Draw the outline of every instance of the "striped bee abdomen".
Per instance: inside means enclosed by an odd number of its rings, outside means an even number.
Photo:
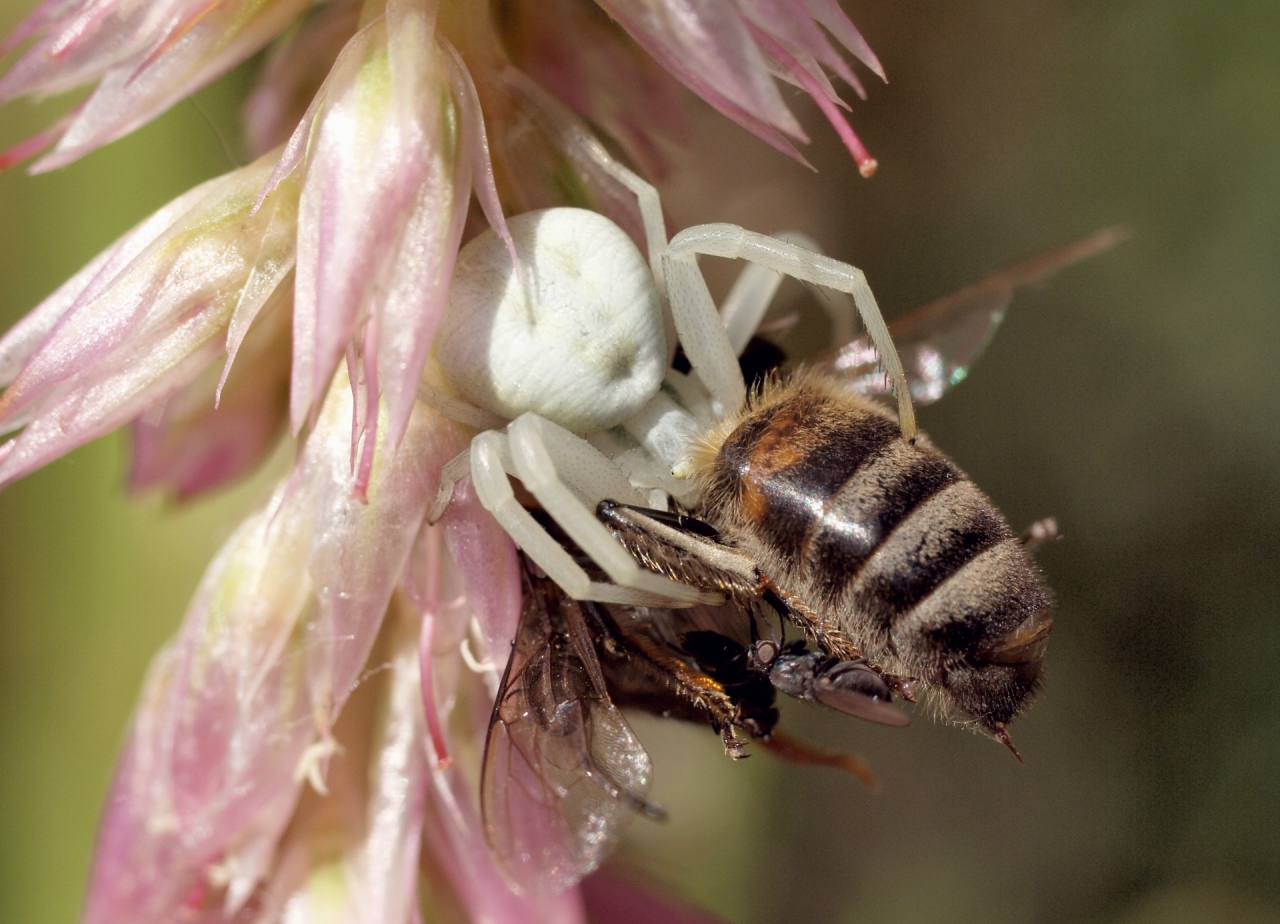
[[[843,629],[870,655],[884,653],[914,675],[945,687],[969,714],[990,726],[1007,721],[1034,685],[1048,632],[1048,598],[1022,546],[996,508],[953,462],[922,441],[915,446],[902,441],[896,420],[878,405],[803,377],[765,392],[725,437],[706,476],[705,492],[725,527],[779,585]]]

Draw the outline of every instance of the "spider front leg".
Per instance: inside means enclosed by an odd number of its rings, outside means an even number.
[[[477,499],[533,561],[572,598],[634,605],[674,607],[723,602],[719,595],[700,591],[642,569],[592,513],[582,497],[594,497],[603,490],[641,501],[617,468],[582,439],[534,414],[525,414],[511,425],[508,432],[487,431],[475,437],[467,454]],[[518,502],[508,478],[516,475],[557,523],[608,575],[613,583],[594,582],[557,540]],[[442,485],[442,497],[453,488]]]
[[[900,428],[904,439],[911,440],[916,432],[914,413],[903,367],[863,272],[850,265],[812,252],[789,243],[727,224],[709,224],[686,229],[671,240],[664,260],[669,294],[677,328],[689,359],[713,394],[724,402],[726,414],[736,410],[740,403],[729,404],[716,388],[724,388],[723,358],[717,354],[706,318],[708,308],[716,321],[723,347],[732,360],[733,352],[696,262],[696,254],[746,260],[805,281],[851,295],[897,394]],[[708,372],[720,385],[714,385],[703,372],[682,327],[682,313],[694,339],[708,344]],[[745,391],[738,374],[738,387]]]

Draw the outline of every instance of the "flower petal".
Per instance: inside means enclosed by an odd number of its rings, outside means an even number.
[[[374,656],[379,667],[352,697],[333,731],[338,748],[328,770],[329,793],[304,792],[279,848],[275,868],[262,891],[255,921],[296,924],[347,921],[357,924],[409,924],[416,910],[419,854],[425,804],[426,754],[422,746],[423,723],[418,693],[417,628],[415,615],[401,598],[389,610]]]
[[[636,41],[682,82],[702,96],[702,88],[713,88],[716,94],[756,119],[796,138],[804,137],[801,128],[783,101],[737,8],[730,0],[686,0],[678,3],[673,0],[598,0],[601,6],[625,28]]]
[[[385,20],[378,20],[357,34],[339,59],[322,92],[325,102],[311,132],[299,218],[297,294],[294,333],[295,352],[291,398],[291,419],[295,433],[308,418],[359,324],[365,297],[383,271],[389,270],[387,255],[394,250],[418,196],[435,127],[426,117],[435,113],[434,98],[424,107],[425,82],[395,73],[403,67],[428,69],[432,62],[415,59],[419,51],[434,56],[434,46],[423,47],[420,27],[396,36],[397,54],[392,54]]]
[[[390,445],[397,445],[412,411],[433,336],[447,304],[450,283],[471,198],[472,176],[466,133],[457,134],[453,149],[442,149],[439,143],[430,147],[428,165],[390,269],[382,297],[375,302],[378,383],[387,401]],[[457,125],[461,117],[450,96],[441,99],[448,111],[438,116]]]
[[[822,25],[847,49],[883,80],[887,80],[884,69],[874,52],[848,17],[841,8],[836,0],[803,0],[805,6],[816,21]]]
[[[797,83],[806,90],[833,127],[853,157],[862,175],[867,178],[874,174],[878,165],[868,152],[831,99],[830,86],[825,80],[820,81],[778,41],[757,27],[751,26],[752,32],[764,51],[771,56],[794,77]]]
[[[287,142],[309,107],[342,49],[357,30],[361,4],[352,0],[330,3],[305,20],[298,32],[268,58],[244,107],[244,122],[251,151],[261,153]]]
[[[553,896],[540,897],[520,895],[513,891],[501,874],[488,850],[473,792],[456,766],[432,773],[425,838],[430,857],[444,875],[470,920],[507,924],[587,924],[579,888],[571,888]]]
[[[645,253],[648,249],[636,196],[602,168],[589,149],[600,144],[579,117],[519,70],[508,66],[496,74],[488,74],[489,82],[479,90],[487,112],[498,112],[502,120],[492,133],[494,158],[506,180],[516,213],[565,205],[599,211],[625,230]]]
[[[309,0],[223,0],[211,6],[207,0],[184,0],[175,15],[157,24],[154,17],[145,28],[130,18],[150,8],[145,4],[125,4],[120,8],[129,14],[118,28],[124,36],[147,35],[151,45],[140,49],[135,41],[128,42],[127,55],[109,47],[117,31],[113,30],[104,40],[112,54],[96,50],[74,77],[53,77],[32,88],[29,78],[6,92],[57,92],[69,79],[81,83],[101,73],[101,81],[54,150],[31,167],[33,172],[45,172],[74,161],[85,154],[136,129],[258,51],[307,7]]]
[[[299,486],[312,486],[315,491],[315,531],[309,563],[319,603],[317,618],[306,626],[310,645],[307,670],[318,708],[316,720],[321,729],[331,725],[358,678],[430,502],[434,500],[442,465],[456,452],[456,428],[421,403],[416,406],[400,448],[393,452],[383,436],[373,462],[366,503],[354,496],[355,477],[350,464],[350,429],[353,410],[350,388],[345,373],[339,370],[294,476]]]
[[[664,141],[681,146],[688,141],[689,131],[682,109],[678,83],[601,11],[576,0],[542,0],[536,5],[511,4],[503,20],[503,40],[517,66],[564,104],[576,110],[616,139],[647,176],[662,176],[668,164],[660,149]]]
[[[737,0],[739,8],[747,19],[768,32],[795,52],[805,53],[832,70],[850,85],[854,85],[857,80],[845,61],[828,42],[801,0]]]
[[[128,484],[133,492],[162,486],[182,501],[222,486],[251,472],[268,456],[287,424],[290,343],[289,328],[292,288],[288,278],[276,289],[241,349],[239,363],[223,387],[218,365],[210,365],[193,382],[135,420],[132,427],[132,455]]]
[[[23,366],[58,322],[71,308],[98,296],[116,277],[120,272],[206,194],[208,183],[188,191],[137,225],[100,254],[9,330],[0,342],[0,385],[9,385]]]
[[[211,564],[178,635],[153,664],[111,788],[94,856],[84,919],[87,924],[159,924],[181,918],[183,910],[225,887],[230,874],[259,876],[298,796],[294,772],[316,734],[304,671],[305,643],[297,629],[311,596],[306,566],[311,512],[303,500],[281,488],[266,508],[245,521]]]
[[[119,0],[75,0],[71,3],[61,3],[55,12],[52,3],[43,4],[14,31],[6,42],[15,46],[29,38],[37,38],[34,43],[0,80],[0,101],[8,101],[27,94],[47,96],[63,93],[99,79],[109,68],[142,52],[154,38],[164,12],[163,6],[123,3]]]
[[[504,668],[517,628],[522,606],[520,575],[515,544],[490,513],[480,503],[467,477],[456,485],[453,499],[442,520],[447,547],[459,574],[460,586],[480,627],[488,648],[488,655],[498,673]]]
[[[195,378],[221,351],[227,325],[234,312],[248,305],[253,313],[268,299],[293,266],[293,204],[288,190],[279,193],[276,208],[250,213],[257,193],[272,166],[271,156],[203,185],[192,204],[110,279],[106,276],[145,235],[134,236],[104,264],[70,309],[63,313],[0,399],[0,426],[29,419],[26,429],[7,446],[0,467],[0,485],[12,481],[78,445],[118,427]]]

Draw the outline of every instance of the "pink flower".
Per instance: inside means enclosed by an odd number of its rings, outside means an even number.
[[[261,49],[310,5],[308,0],[44,0],[0,46],[1,55],[30,42],[27,51],[0,81],[0,103],[27,94],[48,96],[96,82],[95,91],[64,120],[12,152],[0,163],[21,160],[52,144],[57,146],[33,168],[49,171],[137,128]],[[873,52],[835,0],[599,0],[599,5],[669,73],[724,114],[788,155],[801,159],[788,139],[808,140],[776,88],[775,78],[801,86],[823,110],[867,176],[876,166],[837,109],[844,106],[824,71],[828,69],[864,96],[863,87],[822,29],[881,78],[885,72]],[[659,76],[601,22],[587,23],[581,11],[561,1],[512,10],[515,28],[502,37],[519,62],[565,102],[600,122],[636,152],[652,144],[651,132],[634,122],[637,112],[651,117],[672,111],[670,91]],[[334,40],[364,7],[366,21],[386,4],[333,0],[305,24],[287,64],[273,67],[274,101],[258,107],[287,109],[288,87],[304,86],[334,51]],[[464,0],[444,4],[446,16],[462,20],[475,14]],[[258,112],[251,122],[253,139],[260,142],[272,113]],[[582,36],[571,44],[564,36]]]
[[[49,170],[65,164],[141,126],[262,48],[308,6],[308,0],[160,0],[150,3],[108,0],[44,0],[0,47],[1,54],[30,41],[28,50],[0,81],[0,102],[28,94],[49,95],[97,82],[95,90],[75,109],[72,118],[43,140],[57,146],[34,166],[36,170]]]
[[[297,462],[266,505],[242,524],[208,568],[177,637],[155,658],[125,743],[102,822],[85,910],[87,924],[205,921],[417,921],[420,877],[453,899],[473,921],[585,922],[584,895],[576,887],[546,898],[518,894],[503,877],[482,835],[475,780],[495,689],[522,607],[515,546],[464,486],[439,526],[423,525],[443,464],[467,444],[464,430],[416,402],[460,245],[486,222],[511,245],[503,215],[564,203],[597,209],[643,241],[636,199],[589,156],[588,116],[650,172],[664,168],[664,148],[684,132],[674,78],[767,142],[799,158],[789,139],[806,140],[774,81],[796,82],[817,101],[868,175],[875,165],[835,107],[842,105],[825,71],[862,90],[821,27],[881,76],[880,64],[833,0],[599,0],[615,23],[564,0],[520,6],[498,29],[486,4],[467,0],[336,0],[309,10],[311,0],[44,0],[0,48],[28,48],[0,81],[0,101],[94,85],[87,98],[45,132],[0,156],[0,168],[52,147],[31,169],[52,170],[135,129],[257,51],[305,16],[271,54],[245,112],[258,160],[185,193],[117,241],[0,338],[0,434],[0,487],[120,425],[133,427],[131,486],[193,497],[253,470],[286,431],[298,440]],[[650,905],[631,885],[603,880],[584,894],[606,920]]]

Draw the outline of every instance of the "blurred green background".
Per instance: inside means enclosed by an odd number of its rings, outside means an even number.
[[[1123,924],[1280,921],[1280,402],[1280,4],[1264,3],[991,0],[960,4],[858,0],[848,9],[886,65],[891,81],[854,106],[852,121],[883,166],[873,181],[860,179],[828,130],[812,118],[814,176],[693,105],[696,172],[677,170],[663,190],[675,224],[732,220],[766,232],[799,227],[865,270],[887,315],[907,310],[1017,258],[1114,223],[1133,229],[1130,242],[1020,297],[994,344],[964,386],[922,414],[924,427],[1000,504],[1015,527],[1055,514],[1066,538],[1039,554],[1059,602],[1045,694],[1013,733],[1028,763],[1022,768],[992,742],[920,719],[908,730],[873,728],[812,709],[788,708],[786,724],[812,740],[861,752],[884,782],[874,795],[835,773],[784,766],[764,755],[733,765],[706,731],[638,718],[658,770],[657,796],[673,813],[669,825],[636,824],[624,856],[735,922],[1090,922]],[[114,436],[77,452],[0,494],[0,921],[58,922],[75,919],[110,764],[149,657],[176,626],[206,560],[263,486],[255,483],[189,509],[122,497],[123,440]],[[198,180],[230,168],[238,103],[252,75],[244,68],[138,133],[52,176],[0,175],[0,324],[11,323],[126,228]],[[0,115],[0,144],[25,138],[56,110],[13,103]],[[0,30],[18,21],[26,0],[0,9]]]

